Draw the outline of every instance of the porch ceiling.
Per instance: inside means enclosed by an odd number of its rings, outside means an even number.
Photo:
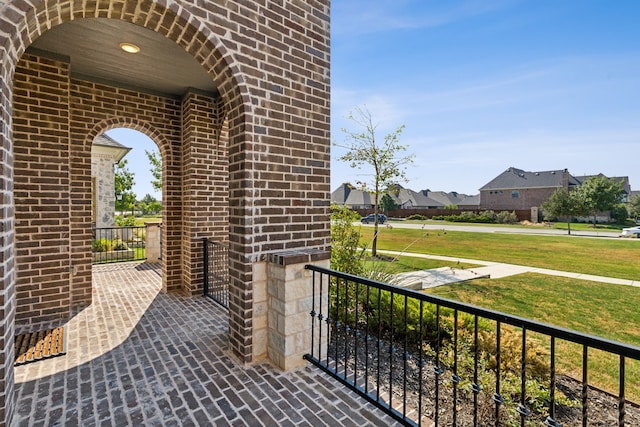
[[[134,24],[118,20],[102,18],[90,18],[71,21],[55,27],[47,31],[32,44],[29,49],[36,49],[70,57],[72,75],[87,77],[93,80],[110,82],[122,86],[173,95],[183,95],[189,87],[208,92],[216,92],[216,88],[204,68],[178,45],[160,34]],[[121,42],[133,43],[141,49],[137,54],[124,53],[119,46]]]

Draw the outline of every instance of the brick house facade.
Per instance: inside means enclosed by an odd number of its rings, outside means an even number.
[[[115,186],[115,165],[122,160],[131,149],[126,147],[104,134],[98,136],[92,145],[92,222],[94,226],[98,228],[105,227],[115,227],[115,204],[117,196]]]
[[[509,168],[485,185],[480,190],[480,209],[493,210],[526,210],[540,206],[545,201],[559,188],[570,189],[580,184],[566,169],[540,172],[530,172],[515,168]]]
[[[266,296],[268,263],[286,267],[289,263],[284,253],[308,253],[295,260],[325,261],[329,250],[329,0],[223,2],[210,0],[181,2],[116,0],[41,2],[43,1],[7,1],[0,8],[2,75],[0,81],[0,156],[2,161],[0,232],[0,290],[2,313],[0,344],[3,362],[0,377],[0,425],[10,425],[14,410],[13,337],[16,329],[33,329],[44,323],[60,323],[91,303],[91,144],[95,137],[112,128],[127,127],[143,132],[157,144],[163,159],[163,291],[195,295],[201,293],[202,266],[199,243],[202,237],[212,237],[230,244],[230,272],[229,347],[242,363],[252,362],[272,351],[272,343],[256,342],[265,339],[263,312],[255,313],[254,293]],[[127,88],[74,75],[69,59],[26,48],[50,28],[79,18],[105,18],[125,21],[155,31],[185,49],[209,74],[217,89],[214,94],[190,90],[178,97]]]

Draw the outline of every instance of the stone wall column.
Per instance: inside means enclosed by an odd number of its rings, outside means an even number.
[[[150,263],[156,263],[160,262],[161,250],[161,223],[154,223],[150,222],[145,224],[146,228],[145,239],[146,261]]]
[[[304,365],[303,355],[311,351],[312,321],[310,314],[313,308],[313,300],[317,306],[320,296],[317,288],[314,296],[312,281],[312,272],[305,269],[306,264],[311,264],[328,268],[330,253],[326,251],[301,250],[278,253],[269,255],[267,266],[267,298],[268,304],[267,315],[268,319],[267,348],[268,357],[274,365],[283,370],[289,370]]]

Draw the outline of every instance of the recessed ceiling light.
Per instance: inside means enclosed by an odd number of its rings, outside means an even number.
[[[139,52],[140,48],[136,45],[131,43],[126,42],[122,42],[119,46],[125,52],[134,54]]]

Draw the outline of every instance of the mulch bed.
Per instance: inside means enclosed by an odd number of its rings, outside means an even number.
[[[374,369],[370,369],[368,378],[361,377],[359,383],[367,382],[369,394],[375,394],[378,389],[383,401],[389,401],[390,385],[393,390],[394,407],[405,399],[409,412],[415,412],[421,401],[423,406],[423,418],[421,426],[429,426],[436,416],[435,409],[437,399],[439,408],[438,415],[439,425],[448,426],[452,425],[453,403],[451,376],[443,375],[436,379],[434,372],[435,362],[429,357],[424,358],[425,366],[420,370],[414,354],[407,362],[400,350],[390,356],[387,352],[389,342],[384,342],[382,346],[384,350],[378,359],[376,342],[365,345],[364,336],[358,339],[358,345],[354,347],[354,341],[349,338],[347,351],[348,355],[344,360],[345,351],[343,334],[332,334],[328,350],[328,358],[332,360],[337,349],[338,365],[333,359],[330,364],[341,374],[346,371],[352,375],[356,357],[359,375],[363,375],[366,361],[369,365],[380,369],[380,377]],[[618,425],[618,398],[589,386],[588,397],[588,414],[589,426],[607,426]],[[581,397],[582,382],[561,374],[557,378],[557,388],[576,403],[572,408],[562,407],[557,408],[557,418],[563,427],[582,425],[582,409],[579,404]],[[459,388],[456,401],[457,411],[456,425],[473,425],[473,392]],[[495,426],[495,404],[489,391],[482,391],[479,405],[479,426]],[[640,426],[640,405],[627,401],[625,407],[625,426]],[[527,418],[526,425],[545,425],[545,414],[532,414]],[[433,386],[437,380],[440,387],[440,392],[436,399]],[[390,366],[394,366],[393,375],[393,384],[389,383]],[[406,379],[402,372],[402,367],[406,365],[407,369]],[[339,338],[340,343],[336,349],[336,335],[343,335]],[[399,393],[406,386],[406,396]],[[506,415],[502,406],[500,419]],[[421,371],[423,388],[419,386],[420,379]],[[422,398],[418,399],[418,391],[421,390]],[[344,369],[345,362],[348,366]]]
[[[65,331],[64,327],[59,327],[51,329],[17,335],[15,338],[14,350],[15,354],[15,365],[21,365],[66,354],[66,348]]]

